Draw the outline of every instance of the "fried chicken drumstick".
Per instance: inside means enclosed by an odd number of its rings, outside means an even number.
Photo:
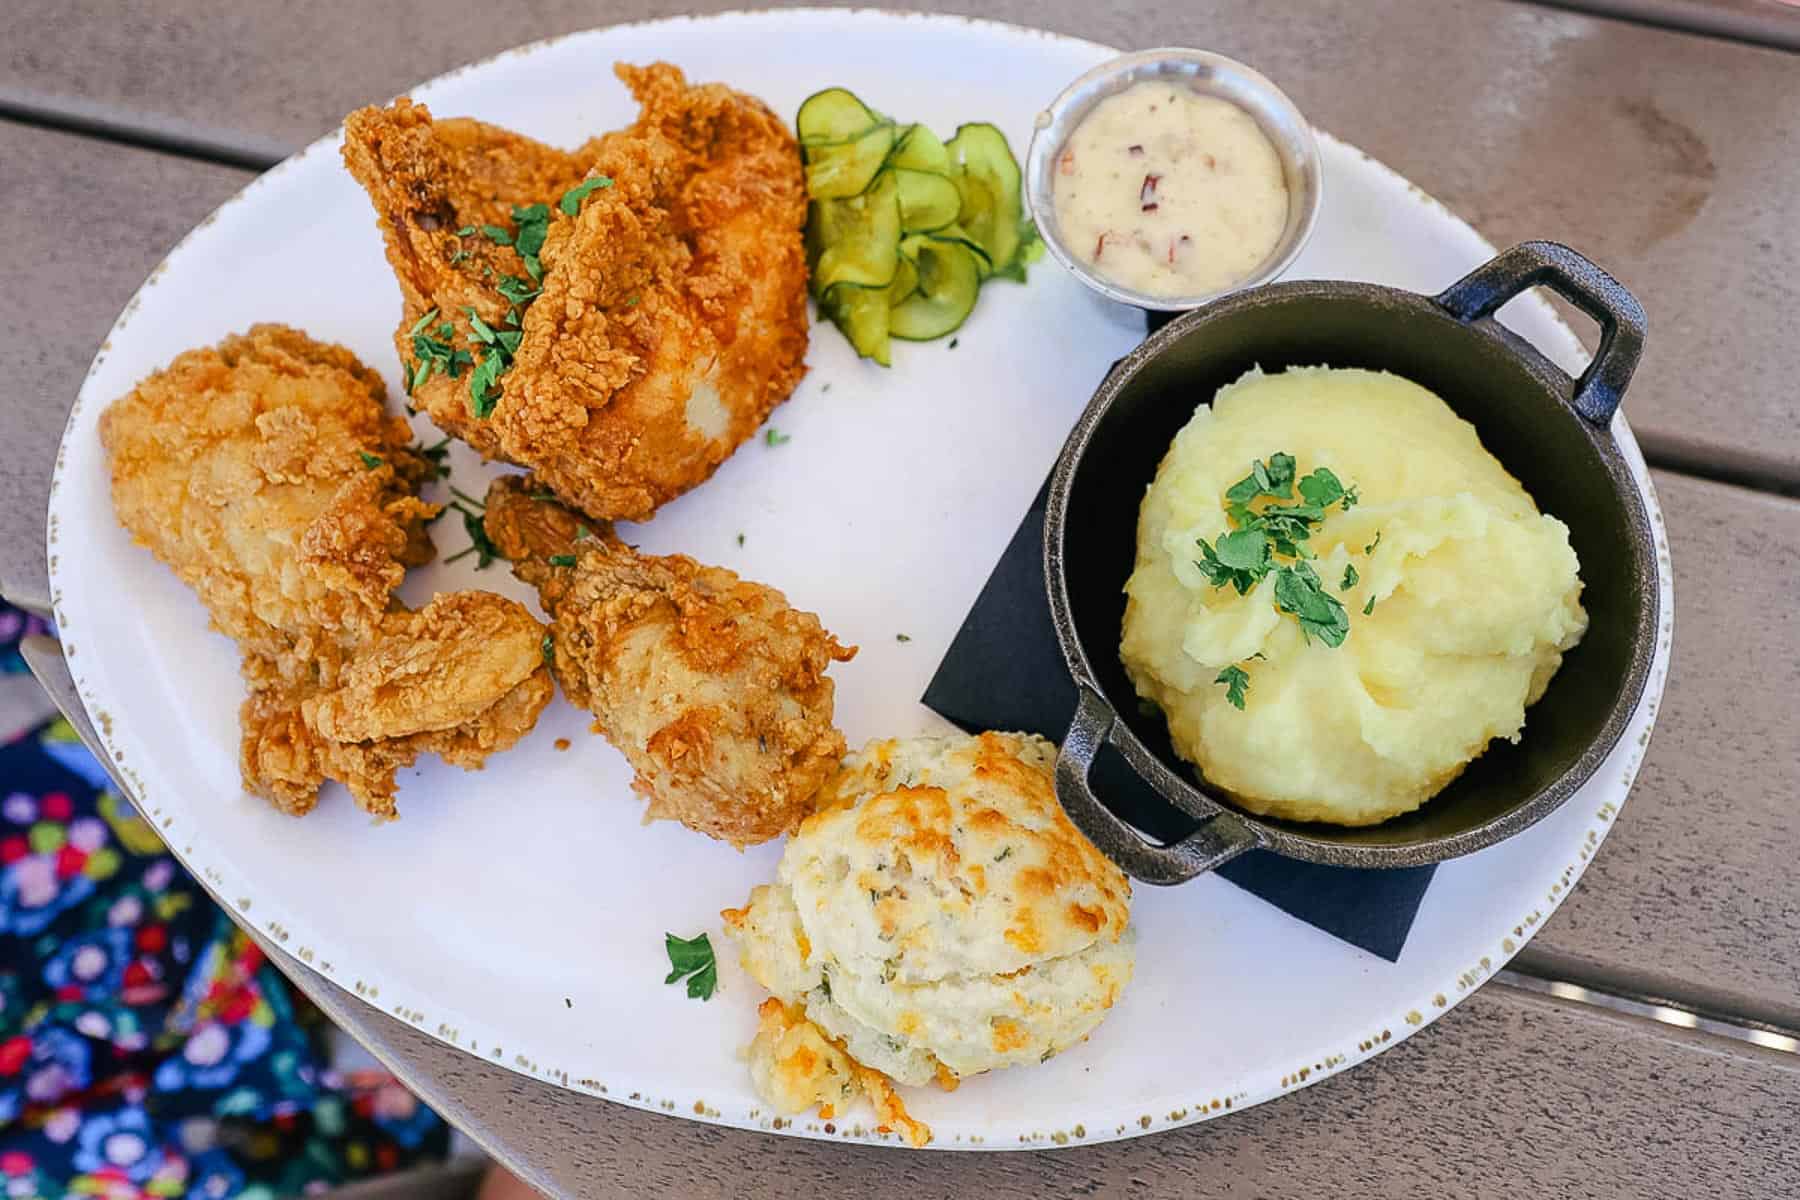
[[[523,605],[480,591],[442,595],[415,613],[392,597],[408,566],[426,563],[433,553],[423,525],[438,509],[415,494],[435,468],[413,448],[407,423],[384,413],[385,385],[347,351],[281,326],[259,325],[212,348],[185,352],[107,409],[99,430],[110,459],[114,508],[121,523],[199,595],[217,629],[238,641],[250,694],[242,709],[241,768],[246,788],[294,815],[310,811],[326,778],[343,781],[360,807],[381,818],[394,816],[394,772],[428,751],[469,769],[527,733],[554,690],[541,658],[542,628]]]
[[[741,848],[788,833],[811,811],[811,800],[845,754],[845,738],[832,722],[834,687],[824,670],[855,655],[823,629],[815,615],[792,608],[780,592],[680,555],[649,557],[624,544],[604,522],[590,527],[582,517],[547,497],[533,476],[494,479],[487,492],[486,530],[520,579],[535,586],[551,619],[552,667],[569,700],[595,714],[595,728],[621,750],[637,774],[632,787],[649,800],[648,818],[668,818]]]
[[[804,182],[796,143],[781,121],[758,100],[718,84],[689,86],[675,66],[616,67],[642,106],[638,121],[571,154],[467,119],[434,120],[424,107],[406,100],[350,114],[343,158],[374,204],[405,302],[396,340],[416,408],[484,454],[532,468],[542,485],[596,518],[638,520],[709,477],[799,383],[807,341]]]

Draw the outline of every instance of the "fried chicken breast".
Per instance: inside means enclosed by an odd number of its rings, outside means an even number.
[[[793,609],[780,592],[680,555],[649,557],[624,544],[604,522],[589,527],[578,514],[546,497],[533,476],[494,479],[487,493],[486,529],[520,579],[536,587],[551,618],[552,667],[569,700],[595,714],[595,728],[621,750],[637,774],[632,787],[649,800],[648,818],[668,818],[740,848],[788,833],[811,811],[812,797],[836,769],[846,743],[833,721],[834,686],[825,669],[855,655],[824,630],[815,615]]]
[[[355,113],[346,121],[345,161],[372,198],[406,302],[396,340],[409,378],[425,376],[413,389],[413,404],[483,453],[527,466],[565,501],[598,518],[638,520],[709,477],[799,383],[807,341],[804,182],[796,141],[762,102],[718,84],[690,86],[676,67],[616,67],[642,106],[638,120],[571,155],[475,122],[438,121],[410,101]],[[475,369],[492,354],[504,365],[491,391]],[[446,369],[421,368],[435,353]]]
[[[415,613],[392,598],[407,568],[432,556],[424,525],[438,510],[416,494],[434,468],[413,448],[405,421],[385,414],[383,381],[346,351],[282,326],[259,325],[212,348],[185,352],[103,413],[99,430],[110,459],[114,508],[122,524],[199,595],[217,629],[238,641],[250,695],[242,709],[241,765],[246,788],[296,815],[311,810],[326,778],[343,781],[359,805],[376,816],[394,816],[394,772],[428,751],[470,768],[528,731],[553,691],[539,652],[543,629],[523,606],[497,595],[473,592],[442,596]]]

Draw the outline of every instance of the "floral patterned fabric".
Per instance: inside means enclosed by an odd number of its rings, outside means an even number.
[[[382,1072],[335,1073],[325,1065],[326,1024],[169,854],[151,827],[118,794],[64,721],[0,744],[0,1198],[143,1197],[262,1200],[323,1192],[338,1183],[445,1156],[449,1133],[443,1121]],[[0,605],[0,672],[20,671],[16,643],[43,623]]]

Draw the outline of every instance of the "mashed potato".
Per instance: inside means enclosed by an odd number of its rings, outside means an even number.
[[[1256,370],[1224,389],[1178,433],[1141,505],[1135,569],[1128,582],[1121,655],[1138,693],[1164,711],[1176,751],[1249,811],[1284,818],[1366,826],[1418,808],[1459,774],[1495,738],[1518,739],[1526,714],[1586,628],[1577,560],[1562,522],[1538,512],[1530,496],[1481,445],[1474,429],[1431,392],[1400,377],[1368,371],[1308,367],[1267,376]],[[1246,594],[1213,585],[1199,566],[1198,540],[1212,542],[1232,528],[1222,497],[1252,466],[1280,451],[1295,456],[1297,478],[1324,466],[1361,495],[1353,509],[1333,506],[1305,543],[1324,591],[1343,603],[1350,629],[1339,647],[1305,637],[1297,620],[1274,604],[1275,574],[1266,575]],[[1242,711],[1230,703],[1219,673],[1235,665],[1249,676]]]
[[[779,1108],[844,1094],[851,1078],[821,1044],[900,1083],[953,1085],[963,1077],[1001,1067],[1037,1063],[1087,1037],[1114,1003],[1133,972],[1128,880],[1072,826],[1053,796],[1054,747],[1039,737],[990,733],[975,737],[933,737],[873,742],[849,758],[818,798],[820,810],[789,841],[774,884],[756,888],[745,908],[724,913],[750,974],[788,1007],[779,1019],[771,1009],[749,1055],[760,1094]],[[795,1032],[796,1010],[823,1036]]]

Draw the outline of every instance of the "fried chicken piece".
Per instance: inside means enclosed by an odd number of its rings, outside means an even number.
[[[469,309],[494,327],[504,327],[511,304],[496,288],[496,282],[511,276],[529,289],[536,286],[516,245],[495,243],[482,229],[513,230],[513,210],[555,201],[581,181],[592,153],[582,158],[493,125],[465,118],[434,120],[426,106],[401,98],[386,108],[366,107],[346,117],[343,155],[349,171],[370,193],[385,239],[388,259],[402,290],[405,316],[395,334],[395,344],[409,383],[419,375],[418,334],[436,338],[440,327],[436,319],[414,328],[427,314],[439,314],[454,330],[444,343],[471,353]],[[468,384],[473,362],[458,360],[454,378],[442,364],[410,389],[410,405],[486,456],[504,456],[496,426],[473,415]]]
[[[471,417],[469,389],[437,372],[414,392],[414,403],[484,453],[532,468],[543,483],[576,507],[599,518],[639,520],[707,478],[798,384],[807,343],[804,181],[796,142],[781,121],[758,100],[718,84],[689,86],[677,67],[616,67],[642,106],[632,127],[603,136],[573,157],[592,164],[587,178],[608,180],[575,200],[577,215],[568,216],[559,202],[571,182],[542,170],[542,190],[528,196],[508,190],[503,205],[488,204],[461,147],[417,104],[363,110],[346,121],[345,160],[375,204],[407,300],[397,340],[409,372],[418,360],[412,329],[424,318],[427,335],[449,323],[448,343],[479,359],[494,351],[464,310],[472,306],[486,328],[506,332],[511,305],[494,287],[501,276],[526,273],[516,250],[453,233],[526,199],[549,205],[541,294],[529,303],[489,417]],[[561,153],[515,137],[506,152],[549,164]]]
[[[311,810],[325,778],[344,781],[359,805],[377,816],[393,816],[394,771],[428,750],[466,767],[523,736],[553,692],[540,652],[542,628],[520,604],[486,592],[447,595],[412,613],[391,596],[409,566],[429,561],[432,549],[423,526],[439,509],[415,494],[434,469],[414,448],[406,422],[384,413],[384,384],[348,352],[280,326],[260,325],[213,348],[186,352],[112,405],[100,418],[100,435],[110,457],[114,508],[121,523],[199,595],[217,629],[238,641],[250,695],[243,707],[241,761],[246,788],[294,814]]]
[[[680,555],[658,557],[639,554],[602,522],[588,528],[579,515],[543,495],[533,476],[494,479],[487,493],[486,529],[520,579],[535,586],[551,618],[552,668],[570,701],[595,713],[595,728],[621,750],[636,772],[633,788],[649,800],[648,818],[668,818],[741,848],[788,833],[811,811],[811,799],[840,763],[846,742],[832,721],[834,687],[825,670],[855,655],[821,627],[816,615],[791,608],[782,593]]]

